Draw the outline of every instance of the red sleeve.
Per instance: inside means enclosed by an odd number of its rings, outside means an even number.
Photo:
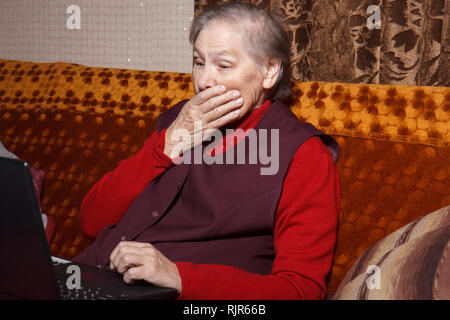
[[[172,160],[164,154],[165,133],[165,129],[158,134],[155,132],[146,142],[139,152],[128,159],[121,161],[115,169],[104,176],[94,185],[84,198],[81,206],[80,217],[81,226],[83,231],[88,237],[95,238],[104,227],[111,224],[115,224],[119,222],[125,212],[150,181],[162,174],[166,169],[173,165]]]
[[[331,268],[336,238],[340,196],[338,176],[331,155],[319,138],[313,137],[303,144],[296,152],[284,182],[282,193],[275,219],[274,232],[275,261],[270,275],[258,275],[230,266],[207,264],[196,264],[188,262],[176,262],[182,281],[182,291],[178,299],[323,299],[326,294],[326,277]]]

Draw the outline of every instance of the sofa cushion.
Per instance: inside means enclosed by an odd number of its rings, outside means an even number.
[[[325,83],[320,82],[296,82],[293,89],[294,97],[292,110],[300,119],[311,123],[323,131],[334,136],[340,147],[341,152],[336,165],[340,176],[341,196],[341,208],[336,252],[328,287],[328,292],[335,293],[342,279],[364,250],[395,230],[422,216],[425,212],[431,212],[450,204],[450,196],[446,186],[450,185],[450,169],[448,160],[450,156],[450,88],[442,87],[397,86],[393,85]]]
[[[339,219],[339,226],[335,258],[328,287],[329,292],[335,292],[345,274],[364,251],[376,242],[403,226],[421,217],[427,212],[432,212],[450,204],[450,195],[447,188],[450,184],[449,149],[430,145],[368,139],[362,138],[337,136],[336,139],[341,148],[341,153],[336,165],[339,173],[341,192],[341,209]]]
[[[188,74],[91,67],[67,63],[41,63],[5,60],[0,60],[0,139],[8,149],[29,162],[30,166],[41,168],[45,173],[45,189],[41,200],[42,210],[55,219],[55,232],[50,247],[52,254],[60,257],[73,258],[93,242],[82,233],[79,222],[79,211],[83,197],[102,176],[116,167],[119,162],[137,153],[156,128],[156,118],[164,111],[176,103],[193,95],[192,77]]]
[[[395,231],[366,250],[349,271],[346,275],[332,299],[413,299],[450,299],[450,205],[412,222]]]
[[[294,93],[292,110],[299,119],[309,122],[329,134],[348,137],[367,138],[379,141],[406,142],[441,147],[450,147],[450,87],[401,86],[401,85],[354,84],[307,82],[295,82],[293,89]]]

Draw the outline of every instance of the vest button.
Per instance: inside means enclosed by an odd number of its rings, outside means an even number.
[[[152,214],[153,217],[158,217],[158,212],[157,211],[153,211]]]
[[[99,269],[103,268],[100,266],[102,265],[100,265],[95,266]]]
[[[125,241],[126,239],[125,235],[124,237],[123,235],[121,238],[121,241]]]

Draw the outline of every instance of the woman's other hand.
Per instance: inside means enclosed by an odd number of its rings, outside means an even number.
[[[127,283],[132,283],[136,280],[144,280],[154,285],[176,289],[178,293],[181,293],[181,279],[175,264],[168,259],[159,251],[155,247],[148,243],[126,241],[122,241],[115,247],[110,256],[110,269],[114,270],[123,275],[123,280]]]

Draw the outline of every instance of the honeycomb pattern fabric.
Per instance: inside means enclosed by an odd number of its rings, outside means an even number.
[[[56,227],[50,250],[56,255],[72,259],[93,241],[84,237],[79,227],[79,211],[82,199],[96,181],[117,166],[118,162],[136,153],[155,129],[158,115],[179,101],[192,97],[194,93],[190,74],[89,67],[65,63],[40,63],[5,60],[0,60],[0,141],[12,152],[45,172],[45,182],[41,201],[43,211],[55,218]],[[335,136],[341,148],[337,166],[340,175],[342,199],[336,254],[328,289],[334,293],[346,273],[364,250],[393,231],[427,213],[450,204],[449,131],[450,90],[442,87],[392,86],[311,82],[294,84],[293,112],[302,120],[310,122],[320,129]]]
[[[328,288],[333,293],[338,287],[341,280],[364,250],[393,231],[411,221],[427,213],[450,204],[450,87],[429,87],[327,83],[308,83],[296,82],[294,86],[294,96],[292,110],[300,120],[309,122],[335,137],[342,151],[336,165],[340,176],[341,190],[341,208],[338,237],[335,259]]]
[[[309,122],[330,134],[357,137],[372,138],[376,140],[418,143],[447,148],[450,144],[450,87],[428,87],[408,86],[351,84],[308,82],[296,82],[294,86],[294,98],[292,111],[302,120]]]
[[[115,168],[120,160],[125,159],[136,153],[156,128],[156,120],[159,114],[181,100],[191,97],[193,93],[190,75],[174,73],[134,71],[119,69],[95,68],[65,63],[36,63],[6,60],[0,60],[0,139],[9,150],[30,163],[33,167],[42,169],[45,173],[45,181],[41,202],[43,212],[55,218],[55,232],[50,247],[52,254],[68,258],[73,258],[93,242],[82,234],[79,223],[79,211],[82,199],[92,186],[105,174]]]
[[[435,147],[418,144],[410,144],[387,141],[377,141],[369,139],[343,137],[337,136],[337,140],[341,148],[341,153],[337,163],[337,169],[340,175],[341,193],[341,209],[339,221],[338,240],[329,288],[332,293],[339,285],[340,281],[359,256],[371,245],[407,223],[428,213],[450,204],[450,168],[449,164],[450,152],[448,148]]]

